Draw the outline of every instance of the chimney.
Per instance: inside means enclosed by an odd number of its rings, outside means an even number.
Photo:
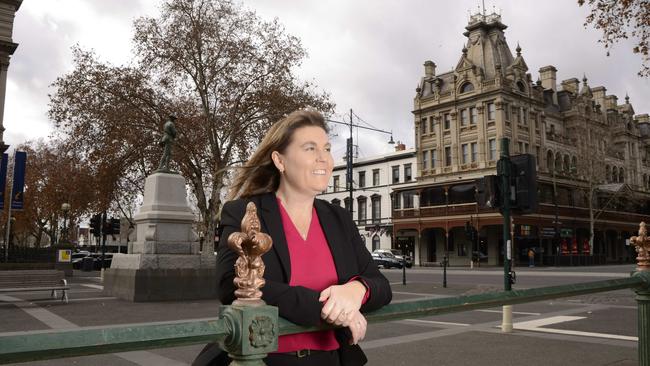
[[[573,78],[562,81],[562,84],[563,90],[568,91],[574,94],[578,94],[579,80],[576,78]]]
[[[596,104],[601,106],[601,110],[605,110],[605,104],[606,88],[602,86],[598,86],[591,89],[593,96],[593,98]]]
[[[616,110],[616,109],[618,105],[617,100],[618,98],[614,95],[607,95],[605,98],[605,111],[612,110]]]
[[[424,63],[425,71],[425,76],[428,77],[432,77],[435,75],[435,71],[436,65],[435,63],[429,60]]]
[[[543,67],[539,69],[540,76],[543,88],[546,89],[551,89],[556,92],[556,74],[557,70],[553,65],[549,65]]]
[[[395,151],[397,152],[400,151],[404,151],[406,148],[405,144],[404,144],[400,141],[398,141],[395,147]]]

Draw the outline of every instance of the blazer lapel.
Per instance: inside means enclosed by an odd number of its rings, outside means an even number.
[[[289,252],[280,212],[274,193],[268,193],[261,196],[260,201],[259,214],[266,232],[270,235],[273,241],[272,248],[276,251],[288,282],[291,280],[291,268]]]
[[[346,258],[344,249],[345,239],[342,235],[344,231],[342,227],[340,227],[338,219],[334,215],[332,211],[323,200],[315,199],[314,204],[322,228],[327,240],[333,259],[336,269],[338,279],[340,283],[347,280],[346,276],[342,269],[346,268],[345,263]]]

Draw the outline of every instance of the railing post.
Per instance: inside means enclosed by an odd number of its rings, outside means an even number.
[[[263,276],[265,268],[261,256],[271,248],[272,240],[269,235],[261,232],[261,227],[254,203],[248,202],[246,212],[241,223],[241,232],[233,232],[228,239],[228,246],[239,255],[234,267],[236,276],[233,282],[237,288],[235,295],[237,299],[231,306],[221,306],[221,317],[227,319],[232,328],[231,336],[219,343],[221,348],[227,351],[232,361],[230,366],[259,366],[264,365],[263,360],[269,352],[277,350],[279,330],[278,321],[278,311],[276,307],[266,305],[262,298],[262,293],[260,289],[265,283]]]
[[[642,277],[645,281],[645,285],[635,289],[638,308],[638,354],[639,358],[638,363],[641,366],[650,366],[650,239],[647,235],[646,222],[641,222],[640,226],[639,235],[631,238],[630,242],[634,245],[637,252],[637,266],[636,271],[633,276]]]
[[[219,343],[221,349],[226,350],[232,360],[230,366],[260,366],[265,365],[263,360],[269,352],[277,350],[278,345],[277,343],[279,331],[278,320],[278,312],[276,307],[265,305],[254,306],[245,304],[241,305],[222,306],[221,311],[221,316],[226,319],[232,327],[231,336]]]

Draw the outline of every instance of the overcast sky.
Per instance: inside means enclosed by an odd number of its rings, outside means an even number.
[[[415,0],[394,1],[374,0],[246,0],[243,5],[256,10],[263,19],[279,18],[288,32],[300,38],[310,55],[297,72],[303,80],[312,80],[330,94],[337,107],[336,119],[348,118],[350,108],[365,121],[378,128],[393,131],[395,140],[402,140],[409,148],[414,146],[412,107],[416,86],[424,71],[422,64],[427,60],[435,61],[439,73],[449,71],[457,62],[466,39],[463,35],[469,12],[475,13],[480,2]],[[95,50],[101,59],[117,65],[129,63],[131,51],[132,22],[138,16],[156,16],[159,0],[24,0],[15,18],[13,40],[19,45],[10,63],[5,106],[5,143],[15,145],[30,139],[48,138],[53,128],[47,117],[49,94],[53,92],[49,85],[59,76],[71,71],[71,46],[78,44],[83,48]],[[608,58],[599,42],[600,33],[583,25],[588,9],[578,7],[577,1],[558,0],[540,1],[505,0],[498,2],[486,1],[486,10],[500,12],[507,27],[505,34],[511,50],[519,43],[533,80],[537,80],[539,67],[553,65],[558,69],[557,80],[588,77],[590,86],[606,86],[608,94],[616,94],[621,104],[627,91],[637,114],[650,112],[650,80],[639,78],[640,58],[631,52],[631,43],[617,45]],[[360,130],[359,156],[364,157],[391,150],[392,146],[386,144],[388,136]],[[337,137],[333,137],[335,158],[341,157],[348,132],[343,126],[336,128]]]

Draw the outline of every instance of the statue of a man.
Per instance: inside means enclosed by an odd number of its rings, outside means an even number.
[[[172,151],[172,146],[177,136],[177,132],[175,128],[174,122],[177,118],[170,114],[168,121],[164,125],[163,131],[163,136],[160,141],[159,145],[163,146],[163,154],[158,168],[155,172],[173,173],[170,169],[169,164],[171,159]]]

